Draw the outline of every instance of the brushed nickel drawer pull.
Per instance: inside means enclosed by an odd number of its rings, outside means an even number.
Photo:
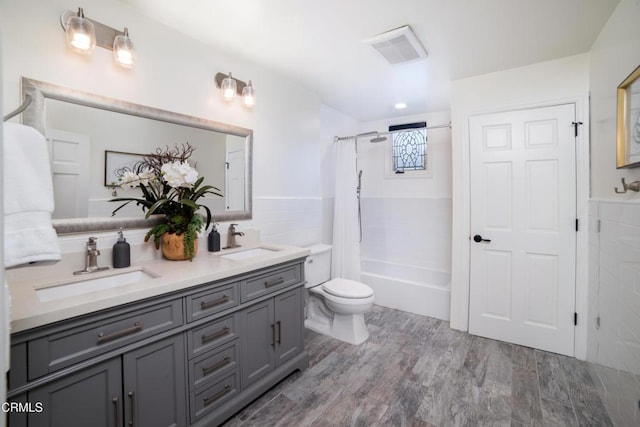
[[[118,397],[115,397],[112,399],[113,405],[114,403],[115,427],[119,427],[120,426],[119,417],[120,419],[119,408],[119,401]]]
[[[225,384],[223,390],[210,397],[204,397],[203,402],[205,407],[213,403],[218,400],[231,391],[230,385],[226,384]]]
[[[228,326],[224,326],[220,331],[213,333],[209,335],[202,335],[201,338],[203,344],[221,337],[229,333],[230,329]]]
[[[266,288],[282,284],[285,282],[284,278],[280,277],[278,278],[270,281],[266,281],[265,280],[264,285]]]
[[[231,359],[229,356],[225,356],[222,360],[213,365],[209,367],[204,367],[202,368],[203,374],[203,376],[205,376],[220,369],[226,365],[230,363]]]
[[[97,343],[101,344],[120,338],[133,334],[142,330],[143,328],[143,322],[135,322],[133,326],[111,334],[105,335],[103,331],[99,333]]]
[[[202,311],[203,310],[208,309],[228,302],[230,300],[229,296],[225,295],[223,295],[223,296],[217,299],[210,301],[207,302],[203,301],[200,303]]]

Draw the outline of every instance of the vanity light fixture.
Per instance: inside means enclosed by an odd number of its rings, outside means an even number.
[[[248,107],[254,107],[256,100],[255,91],[250,80],[248,84],[243,81],[234,78],[230,72],[228,75],[221,73],[217,73],[214,78],[216,85],[221,91],[221,95],[225,101],[232,101],[236,95],[241,95],[243,104]]]
[[[63,22],[63,27],[65,30],[67,41],[71,49],[78,53],[88,55],[92,54],[96,44],[96,38],[95,29],[93,23],[84,16],[83,8],[79,8],[76,15],[71,14],[66,16]],[[63,18],[61,15],[61,21]]]
[[[106,49],[113,50],[114,56],[114,60],[120,65],[127,68],[132,68],[135,60],[133,45],[129,36],[127,27],[124,31],[120,31],[96,21],[85,17],[83,8],[79,8],[77,13],[67,10],[63,11],[60,17],[60,22],[66,34],[67,41],[71,49],[81,54],[90,55],[93,51],[96,45]]]
[[[126,68],[132,68],[135,60],[134,57],[134,51],[133,44],[129,36],[128,30],[125,26],[124,33],[116,36],[113,43],[113,50],[114,60],[120,65]]]

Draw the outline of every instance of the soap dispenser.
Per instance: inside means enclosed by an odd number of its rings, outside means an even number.
[[[125,237],[124,239],[122,227],[118,233],[119,237],[117,242],[114,244],[112,253],[113,255],[113,268],[122,268],[130,266],[130,247],[129,243],[127,243]]]
[[[213,252],[221,251],[220,250],[220,235],[216,228],[216,224],[214,221],[212,231],[209,233],[208,238],[208,251]]]

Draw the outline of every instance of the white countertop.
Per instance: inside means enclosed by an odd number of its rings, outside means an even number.
[[[172,261],[156,259],[133,264],[129,267],[78,276],[73,274],[73,268],[64,269],[61,265],[33,266],[7,270],[6,274],[11,298],[11,332],[15,333],[81,315],[185,289],[208,282],[219,280],[303,257],[309,255],[308,249],[284,245],[259,243],[245,245],[240,248],[211,252],[199,250],[193,261]],[[109,289],[95,291],[45,302],[40,300],[35,290],[75,281],[79,281],[142,269],[158,277]],[[249,249],[259,247],[274,250],[268,253],[242,260],[224,259],[222,255]]]

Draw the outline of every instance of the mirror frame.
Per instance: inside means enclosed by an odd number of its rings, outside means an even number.
[[[213,215],[216,222],[227,221],[243,220],[252,218],[252,184],[253,130],[214,121],[172,112],[77,90],[24,77],[22,77],[22,96],[31,95],[31,102],[22,114],[23,124],[32,126],[44,135],[46,126],[45,107],[45,99],[52,99],[75,104],[159,121],[235,135],[245,138],[245,193],[244,197],[245,211],[227,211]],[[58,235],[66,234],[113,230],[121,227],[126,229],[139,228],[148,228],[160,222],[162,218],[152,218],[148,219],[127,217],[121,218],[90,217],[86,218],[56,219],[51,221]]]

